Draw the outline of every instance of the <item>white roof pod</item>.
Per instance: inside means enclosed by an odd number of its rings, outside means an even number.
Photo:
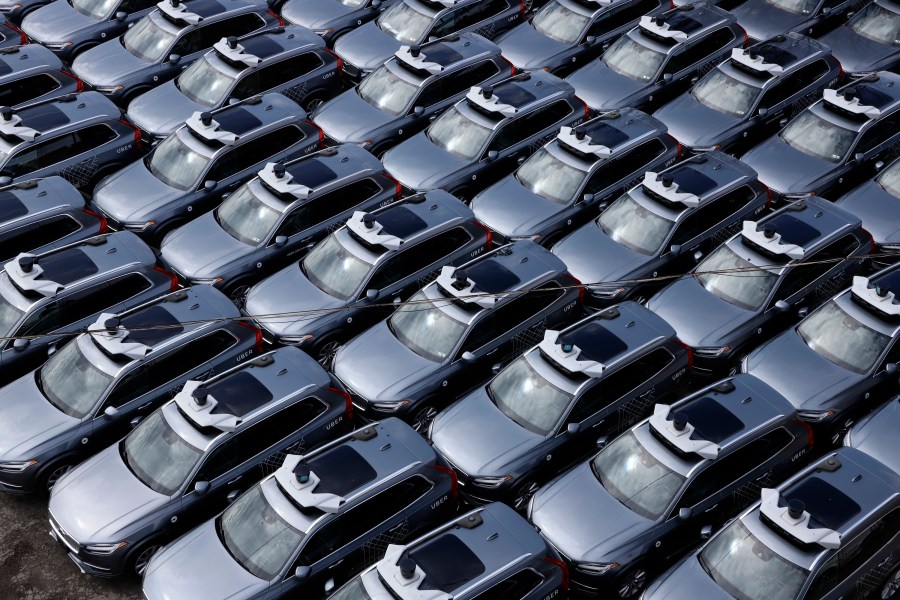
[[[289,454],[285,459],[281,467],[276,470],[275,477],[285,491],[297,502],[302,506],[308,508],[317,508],[326,513],[336,513],[345,502],[343,497],[329,493],[316,493],[315,489],[321,480],[316,474],[310,471],[298,474],[294,472],[303,457],[299,455]]]
[[[460,0],[434,0],[437,2],[447,8],[451,8],[457,5],[459,1]]]
[[[380,245],[390,250],[398,250],[404,242],[402,238],[383,232],[383,225],[377,222],[375,215],[370,214],[362,211],[355,211],[346,224],[347,228],[366,242],[373,245]]]
[[[775,230],[773,225],[771,228],[764,225],[762,230],[759,229],[756,221],[743,221],[742,234],[745,238],[762,247],[773,254],[782,255],[786,255],[790,258],[795,259],[802,259],[805,254],[805,250],[798,245],[781,242],[781,235]]]
[[[501,299],[508,295],[504,293],[496,294],[487,294],[474,292],[475,282],[467,277],[464,269],[459,268],[447,265],[443,267],[440,274],[437,279],[437,283],[447,292],[462,302],[473,303],[483,308],[491,308]]]
[[[253,67],[257,65],[261,62],[260,58],[254,55],[245,52],[244,47],[237,43],[236,37],[224,37],[214,44],[214,49],[222,55],[232,61],[242,63],[249,67]]]
[[[814,529],[809,526],[811,516],[800,501],[791,501],[787,507],[782,507],[778,505],[780,497],[778,490],[764,487],[761,491],[761,501],[760,512],[796,539],[805,544],[818,544],[827,549],[838,549],[841,545],[841,537],[839,533],[833,530],[825,528]]]
[[[667,420],[671,410],[671,406],[657,403],[654,408],[654,413],[649,420],[650,425],[671,444],[684,453],[694,453],[706,459],[716,459],[721,448],[716,444],[704,439],[690,439],[695,429],[692,425],[674,415],[672,420]]]
[[[847,88],[841,92],[834,89],[826,89],[823,93],[823,97],[825,101],[839,108],[852,113],[864,115],[870,118],[877,118],[882,112],[876,107],[861,104],[859,98],[852,93],[849,99],[846,94]]]
[[[440,74],[445,68],[437,63],[428,61],[426,56],[419,47],[412,48],[409,46],[403,46],[394,54],[398,59],[407,64],[418,69],[424,70],[432,74]]]
[[[163,0],[157,3],[157,8],[162,12],[172,18],[181,20],[191,25],[197,25],[204,18],[189,11],[186,5],[178,0]]]
[[[889,315],[895,316],[900,315],[900,304],[895,303],[896,296],[894,292],[876,285],[871,285],[869,279],[863,276],[853,276],[851,289],[853,294],[866,303]]]
[[[670,29],[670,24],[662,21],[659,18],[647,15],[645,15],[640,18],[639,26],[644,29],[651,32],[657,36],[674,39],[675,41],[680,42],[687,40],[688,35],[681,31]]]
[[[471,88],[466,97],[467,100],[475,104],[488,111],[497,112],[509,117],[513,116],[518,112],[517,108],[511,105],[500,102],[499,97],[495,94],[490,86],[484,88],[475,86]]]
[[[0,107],[0,133],[10,136],[17,137],[24,141],[31,141],[40,135],[39,131],[21,124],[22,120],[20,116],[15,114],[10,107]]]
[[[563,344],[559,339],[560,332],[547,329],[544,335],[544,339],[540,342],[539,347],[545,354],[562,367],[571,372],[580,372],[592,377],[600,377],[605,369],[605,365],[596,361],[582,360],[577,359],[581,350],[577,346],[570,344]]]
[[[139,342],[128,341],[129,331],[119,324],[119,319],[113,313],[101,313],[96,322],[88,326],[88,332],[92,337],[95,343],[108,353],[115,355],[121,355],[135,360],[144,358],[153,348]]]
[[[593,154],[601,158],[606,158],[610,156],[612,152],[610,148],[601,144],[594,144],[591,138],[582,130],[576,132],[574,127],[563,126],[557,136],[558,140],[568,145],[585,154]]]
[[[286,170],[282,164],[271,162],[258,172],[258,176],[265,184],[279,193],[292,195],[299,199],[306,199],[313,190],[305,185],[293,182],[293,178]]]
[[[731,59],[749,68],[759,72],[767,72],[773,75],[778,75],[784,72],[784,68],[780,65],[773,63],[769,63],[765,62],[762,56],[757,53],[753,58],[749,49],[732,48]]]
[[[650,190],[669,201],[675,203],[680,203],[687,207],[691,208],[699,206],[700,202],[700,198],[692,193],[679,191],[679,186],[672,177],[665,174],[661,175],[651,171],[647,171],[644,176],[643,185]]]
[[[220,129],[220,124],[214,120],[211,113],[196,111],[186,120],[186,125],[200,136],[208,140],[215,140],[229,146],[234,144],[239,138],[237,134]]]
[[[377,572],[390,588],[392,592],[404,600],[449,600],[453,597],[449,593],[436,589],[418,589],[426,575],[422,569],[410,558],[401,558],[407,547],[390,543],[383,558],[376,565]]]
[[[212,411],[218,403],[213,396],[208,393],[204,382],[189,380],[184,385],[182,389],[175,397],[175,402],[182,412],[201,427],[213,427],[225,432],[232,432],[241,424],[242,418],[226,413],[213,414]]]
[[[56,282],[39,278],[43,273],[43,269],[36,261],[36,256],[28,253],[20,253],[16,258],[4,264],[4,269],[9,277],[20,289],[39,293],[46,297],[54,297],[64,286]]]

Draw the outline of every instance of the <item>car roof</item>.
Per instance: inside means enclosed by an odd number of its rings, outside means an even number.
[[[466,67],[477,60],[489,57],[500,57],[501,50],[498,45],[475,33],[468,32],[460,34],[453,34],[419,46],[402,46],[388,62],[425,81],[430,78],[443,76],[447,73]]]
[[[575,92],[571,84],[543,70],[539,70],[515,75],[492,86],[472,87],[460,104],[467,106],[470,110],[493,119],[499,123],[509,118],[538,109],[553,101],[563,98],[573,97]]]
[[[900,335],[900,275],[900,264],[894,264],[868,277],[859,275],[853,277],[851,287],[834,296],[834,301],[845,311],[872,327],[893,337]]]
[[[120,119],[122,115],[120,109],[99,92],[91,91],[66,95],[30,104],[15,110],[9,109],[7,120],[0,116],[0,135],[5,143],[14,147],[34,140],[39,136],[60,131],[73,130],[92,123]]]
[[[0,187],[0,222],[5,227],[21,221],[28,221],[39,215],[59,212],[61,210],[79,210],[84,208],[84,199],[78,191],[66,180],[57,176],[25,181]]]
[[[173,0],[161,0],[157,5],[157,10],[150,15],[170,24],[179,30],[185,30],[212,21],[227,17],[234,13],[248,8],[257,9],[263,7],[262,3],[245,0],[189,0],[185,1]]]
[[[283,95],[276,93],[271,93],[261,96],[253,96],[241,102],[210,111],[196,111],[187,119],[182,127],[184,132],[207,146],[217,150],[227,147],[236,146],[287,124],[303,121],[306,115],[295,103]]]
[[[640,20],[638,25],[628,34],[633,37],[638,36],[669,48],[668,52],[692,40],[725,23],[736,23],[736,18],[730,13],[716,6],[700,2],[675,7],[656,16],[644,15]]]
[[[758,43],[744,49],[738,48],[732,49],[731,58],[723,63],[731,69],[765,82],[772,81],[780,81],[808,63],[825,55],[831,55],[831,49],[820,41],[795,32],[790,32]]]
[[[445,11],[464,6],[477,4],[483,0],[401,0],[405,3],[413,6],[417,5],[423,7],[432,13],[435,18]]]
[[[900,108],[900,75],[883,71],[854,80],[838,89],[826,89],[823,93],[823,97],[807,109],[838,123],[853,127],[858,130],[878,121],[884,116]]]
[[[223,38],[215,44],[210,52],[225,64],[239,71],[250,69],[257,69],[269,63],[300,52],[325,48],[323,39],[306,28],[299,26],[288,26],[251,33],[239,38],[233,37]]]
[[[41,72],[49,70],[63,70],[64,66],[61,60],[50,50],[39,44],[30,44],[23,46],[12,46],[0,49],[0,79],[17,80],[29,75],[34,71]]]
[[[363,177],[383,173],[383,165],[371,153],[354,144],[344,144],[326,148],[282,164],[268,163],[258,174],[259,183],[269,193],[288,205],[298,201],[304,202],[317,195]],[[284,167],[284,175],[280,174],[280,167]]]
[[[646,140],[666,134],[668,128],[660,120],[640,111],[629,107],[616,110],[608,111],[580,125],[572,127],[563,126],[555,139],[550,143],[581,160],[593,163],[616,157],[621,153]]]

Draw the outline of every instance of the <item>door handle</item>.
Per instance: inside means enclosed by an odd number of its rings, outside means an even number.
[[[237,482],[238,482],[241,478],[243,476],[239,475],[237,476],[229,481],[228,481],[226,485],[231,485]]]
[[[148,402],[141,406],[136,409],[140,411],[148,408],[152,405],[152,401],[150,402]]]
[[[331,564],[328,568],[330,570],[334,569],[341,565],[344,561],[344,559],[341,559],[336,562]]]
[[[500,347],[497,347],[492,350],[486,353],[485,356],[489,356],[495,353],[496,353],[499,348]]]
[[[718,503],[715,504],[707,508],[704,512],[710,512],[717,508],[718,504]]]
[[[387,530],[387,533],[395,533],[403,528],[405,522],[401,522],[396,525],[392,527]]]

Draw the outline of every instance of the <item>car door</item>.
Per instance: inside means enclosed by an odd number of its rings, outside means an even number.
[[[841,177],[831,188],[839,192],[843,192],[854,186],[861,181],[873,176],[878,173],[873,164],[879,160],[888,162],[894,159],[900,150],[900,109],[893,113],[882,117],[874,123],[862,134],[853,150],[849,155],[848,165],[853,171]]]
[[[675,96],[685,91],[719,63],[731,49],[739,44],[734,33],[727,25],[693,41],[688,45],[674,53],[663,68],[663,75],[671,73],[672,79],[667,83],[661,78],[662,83],[648,100],[656,106],[671,99]]]
[[[787,120],[791,119],[818,99],[823,88],[831,82],[824,79],[830,69],[825,59],[819,59],[782,78],[763,93],[758,104],[757,111],[764,108],[767,114],[755,121],[753,139],[746,143],[754,142],[787,124]]]
[[[279,92],[303,107],[307,107],[307,97],[315,93],[320,93],[323,83],[315,72],[324,65],[324,61],[317,51],[309,51],[285,59],[262,68],[259,73],[260,81],[260,89],[269,92]]]

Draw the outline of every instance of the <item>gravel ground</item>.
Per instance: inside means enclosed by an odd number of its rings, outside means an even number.
[[[134,580],[102,580],[81,574],[62,549],[49,535],[45,498],[11,497],[0,493],[0,582],[0,600],[116,600],[137,599],[141,597],[138,583]]]

